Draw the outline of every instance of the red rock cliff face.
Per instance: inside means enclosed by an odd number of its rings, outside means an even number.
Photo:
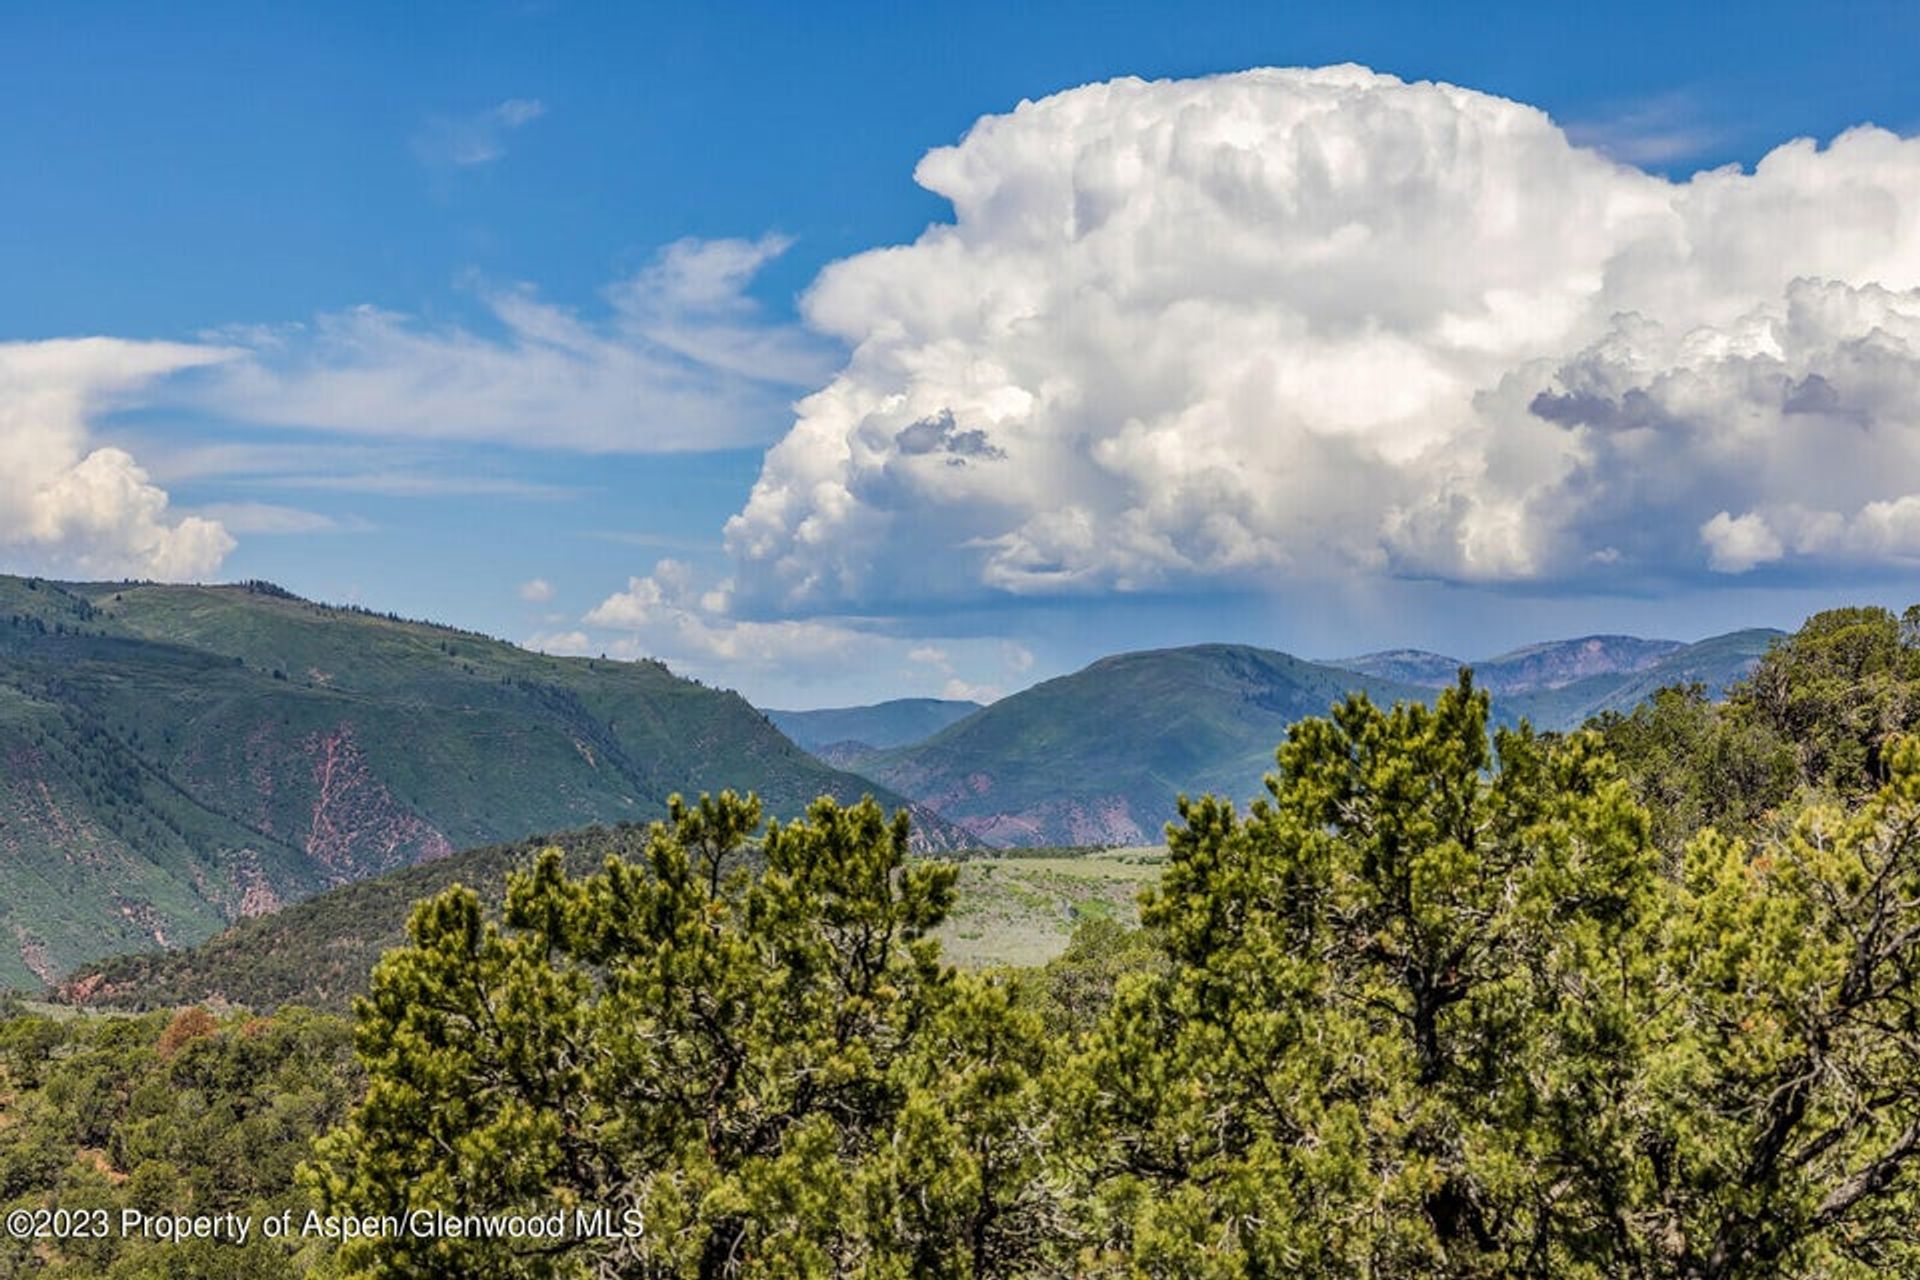
[[[310,735],[301,746],[310,763],[314,797],[303,850],[333,878],[343,882],[452,853],[452,847],[442,832],[401,804],[369,767],[350,722],[343,722],[330,731]]]

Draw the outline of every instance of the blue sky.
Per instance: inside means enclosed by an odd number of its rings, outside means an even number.
[[[13,6],[1,17],[0,454],[25,478],[0,494],[0,561],[14,569],[248,578],[574,651],[652,654],[774,706],[1011,689],[1121,648],[1232,638],[1318,655],[1413,644],[1472,656],[1551,636],[1612,629],[1689,638],[1849,600],[1909,600],[1920,474],[1893,373],[1848,362],[1872,333],[1904,344],[1920,250],[1910,226],[1920,14],[1899,5],[1747,6],[1736,21],[1706,6],[1340,5],[599,6],[595,5]],[[1386,82],[1287,81],[1126,99],[1086,95],[966,146],[929,191],[915,165],[1016,104],[1132,75],[1156,80],[1340,63],[1476,91],[1465,105],[1405,95]],[[1327,183],[1185,201],[1195,169],[1150,141],[1185,119],[1216,145],[1335,158]],[[1485,239],[1513,202],[1568,245],[1541,246],[1537,276],[1567,283],[1501,311],[1528,281],[1466,277],[1475,254],[1531,259],[1536,242]],[[1871,121],[1891,134],[1742,185],[1688,180]],[[1125,249],[1048,248],[1020,218],[1098,197]],[[1326,271],[1340,295],[1302,285],[1294,249],[1322,232],[1336,257],[1352,247],[1321,223],[1314,192],[1383,250]],[[1174,477],[1152,458],[1187,431],[1201,448],[1267,448],[1244,490],[1226,467]],[[1163,358],[1184,390],[1112,377],[1206,306],[1219,314]],[[1748,464],[1753,360],[1781,385],[1766,467]],[[1862,209],[1882,212],[1774,279],[1746,261],[1797,249]],[[1750,318],[1817,311],[1828,329],[1749,351]],[[1018,342],[957,317],[1020,296],[1040,337]],[[1177,282],[1274,274],[1271,291],[1140,282],[1152,247]],[[938,244],[956,192],[971,200],[960,268]],[[1593,233],[1587,227],[1643,203],[1674,225]],[[1128,322],[1099,323],[1073,298],[1126,297]],[[1666,326],[1661,340],[1606,328],[1625,309]],[[1236,343],[1273,340],[1277,355],[1255,369],[1234,365]],[[1799,278],[1878,293],[1814,304]],[[1546,339],[1458,337],[1525,320]],[[1682,333],[1728,335],[1710,368]],[[1296,108],[1338,101],[1333,125],[1299,125]],[[1539,108],[1553,125],[1508,121],[1497,99]],[[1795,437],[1820,395],[1829,436]],[[1473,473],[1419,479],[1466,450]],[[1428,403],[1352,391],[1375,380]],[[1484,164],[1469,204],[1452,177]],[[826,396],[797,432],[793,401]]]

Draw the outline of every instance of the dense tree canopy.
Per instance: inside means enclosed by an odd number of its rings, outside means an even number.
[[[312,1138],[341,1122],[360,1080],[351,1055],[351,1027],[341,1019],[288,1008],[267,1019],[240,1014],[216,1018],[199,1009],[129,1018],[58,1018],[18,1011],[0,1020],[0,1211],[52,1209],[104,1212],[107,1231],[85,1235],[55,1231],[45,1222],[25,1236],[12,1226],[0,1237],[0,1276],[33,1275],[55,1280],[283,1280],[332,1274],[325,1239],[218,1241],[173,1242],[121,1229],[125,1209],[158,1216],[238,1214],[251,1220],[312,1207],[292,1176]]]

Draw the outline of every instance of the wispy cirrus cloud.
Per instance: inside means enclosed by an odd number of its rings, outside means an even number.
[[[326,533],[362,533],[374,531],[375,526],[363,518],[351,515],[338,516],[290,506],[252,501],[202,504],[189,513],[218,523],[231,533],[243,535],[292,535]]]
[[[1706,122],[1700,101],[1694,94],[1676,91],[1630,102],[1610,112],[1567,123],[1567,139],[1576,145],[1593,148],[1619,162],[1642,167],[1659,168],[1698,157],[1721,140],[1722,131]]]
[[[756,272],[790,245],[780,236],[751,240],[683,240],[665,248],[644,269],[604,290],[605,311],[596,317],[544,300],[529,287],[488,289],[481,294],[489,326],[436,325],[371,305],[324,315],[310,324],[219,331],[219,338],[247,345],[249,355],[203,380],[194,403],[238,422],[314,429],[369,437],[488,442],[547,449],[642,453],[724,448],[763,442],[778,434],[795,391],[824,382],[840,361],[837,347],[793,324],[770,319],[746,291]]]
[[[249,441],[188,442],[139,432],[122,433],[148,461],[148,471],[162,484],[213,482],[228,488],[351,494],[395,498],[426,497],[490,497],[548,501],[577,496],[577,488],[475,469],[474,461],[449,446],[331,440],[281,443]]]
[[[439,115],[430,117],[414,135],[410,142],[417,158],[430,167],[468,168],[490,164],[505,155],[507,136],[547,113],[546,105],[536,98],[509,98],[481,111],[460,115]]]

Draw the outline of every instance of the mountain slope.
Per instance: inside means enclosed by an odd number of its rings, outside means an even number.
[[[1243,646],[1204,645],[1120,655],[1003,699],[919,744],[879,754],[866,765],[868,774],[993,844],[1156,844],[1180,793],[1218,792],[1243,800],[1255,795],[1289,724],[1322,712],[1351,690],[1363,689],[1380,701],[1429,698],[1428,690],[1315,664],[1280,653]]]
[[[59,988],[61,999],[96,1007],[153,1008],[222,1001],[266,1010],[290,1002],[338,1009],[364,990],[368,975],[381,954],[405,941],[405,924],[415,903],[457,883],[475,890],[491,911],[503,900],[508,872],[531,863],[539,849],[555,844],[566,852],[570,870],[582,874],[596,869],[607,855],[638,857],[645,849],[646,826],[623,824],[466,850],[446,858],[340,886],[267,914],[243,919],[208,940],[183,949],[129,953],[85,966]]]
[[[782,732],[807,751],[817,754],[847,744],[875,751],[905,746],[922,740],[981,709],[982,704],[970,701],[923,698],[902,698],[865,706],[808,710],[767,710],[765,714]]]
[[[1346,658],[1328,660],[1325,665],[1366,675],[1418,686],[1438,688],[1451,683],[1462,665],[1470,665],[1458,659],[1429,651],[1414,649],[1395,649]]]
[[[1304,716],[1321,715],[1350,691],[1365,691],[1377,701],[1430,700],[1436,687],[1456,679],[1458,664],[1440,655],[1402,650],[1361,659],[1372,671],[1354,671],[1246,646],[1206,645],[1121,655],[1009,697],[921,742],[861,760],[860,770],[995,844],[1152,843],[1175,813],[1175,796],[1211,791],[1242,801],[1258,796],[1288,726]],[[1528,647],[1485,663],[1496,721],[1510,724],[1524,717],[1541,729],[1571,729],[1600,711],[1631,706],[1665,684],[1702,682],[1717,696],[1749,671],[1778,633],[1755,629],[1692,644],[1602,636]],[[1385,671],[1415,678],[1395,681]]]
[[[873,784],[826,767],[793,745],[740,697],[673,676],[663,665],[544,657],[468,632],[309,603],[262,584],[238,587],[66,584],[0,577],[0,985],[36,985],[85,959],[132,947],[197,941],[227,921],[330,886],[504,838],[658,815],[671,792],[757,790],[773,814],[795,814],[822,792],[854,800]],[[918,827],[937,846],[965,839],[927,816]]]
[[[1561,688],[1587,678],[1627,676],[1647,670],[1672,654],[1688,647],[1680,642],[1615,635],[1595,635],[1568,640],[1540,643],[1472,663],[1477,681],[1494,694],[1514,694]]]
[[[1540,727],[1561,728],[1576,726],[1605,711],[1627,711],[1665,686],[1700,683],[1712,699],[1723,698],[1728,687],[1749,675],[1768,648],[1787,633],[1772,629],[1754,628],[1714,637],[1674,649],[1636,670],[1593,676],[1552,688],[1501,698],[1502,707],[1512,715],[1523,715]]]
[[[1609,676],[1626,676],[1647,670],[1666,657],[1689,647],[1680,642],[1615,635],[1595,635],[1532,645],[1492,657],[1467,662],[1427,651],[1399,649],[1331,661],[1328,665],[1425,687],[1440,688],[1452,683],[1460,665],[1473,667],[1477,683],[1496,694],[1519,694],[1559,688],[1586,679]]]
[[[405,942],[405,925],[415,903],[457,882],[476,891],[487,914],[497,916],[509,871],[529,865],[539,848],[561,847],[572,874],[598,871],[608,856],[644,860],[648,828],[641,824],[622,824],[464,851],[444,859],[335,888],[263,916],[247,918],[195,947],[121,955],[80,969],[53,994],[62,1002],[92,1008],[138,1010],[223,1002],[265,1011],[290,1003],[343,1011],[366,989],[370,972],[384,951]],[[1139,892],[1157,879],[1162,859],[1158,850],[1107,851],[1045,850],[1022,856],[986,856],[960,861],[953,912],[935,932],[947,960],[966,966],[1041,963],[1064,949],[1076,925],[1089,918],[1134,919]]]

